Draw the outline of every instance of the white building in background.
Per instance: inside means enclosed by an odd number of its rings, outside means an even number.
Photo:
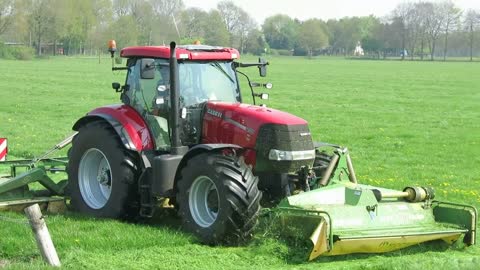
[[[361,46],[360,40],[359,42],[358,40],[356,47],[354,51],[354,55],[357,56],[362,56],[364,55],[364,51],[362,47]]]

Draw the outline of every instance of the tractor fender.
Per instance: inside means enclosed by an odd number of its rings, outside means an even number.
[[[189,149],[187,153],[184,156],[178,167],[179,168],[181,168],[186,162],[186,161],[194,156],[204,152],[208,152],[216,150],[226,149],[229,148],[238,149],[242,149],[242,147],[238,145],[234,144],[199,144]]]
[[[154,143],[146,123],[140,115],[131,107],[127,105],[112,105],[94,109],[85,116],[81,118],[73,125],[72,129],[78,131],[83,126],[91,122],[101,120],[105,121],[111,125],[118,135],[126,149],[138,152],[154,149]]]

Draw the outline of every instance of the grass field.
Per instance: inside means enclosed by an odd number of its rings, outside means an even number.
[[[440,62],[361,61],[332,58],[311,59],[278,57],[270,59],[268,80],[274,83],[267,105],[301,116],[308,121],[315,140],[337,143],[349,147],[360,182],[400,189],[407,185],[429,185],[435,187],[438,199],[469,204],[480,207],[480,73],[480,63]],[[178,230],[176,218],[161,216],[149,224],[132,224],[109,220],[96,220],[71,213],[48,216],[47,222],[64,268],[127,269],[318,269],[469,269],[476,269],[480,263],[480,248],[428,244],[382,255],[353,255],[319,259],[310,263],[302,262],[303,250],[270,236],[268,229],[259,230],[251,244],[241,247],[211,247],[198,244],[191,236]],[[76,120],[94,107],[119,102],[119,96],[109,87],[112,81],[123,82],[123,73],[111,73],[109,60],[87,59],[53,58],[48,60],[25,61],[0,61],[0,137],[9,137],[9,159],[31,157],[41,153],[71,133],[71,127]],[[25,219],[21,214],[0,211],[0,267],[16,269],[45,268]],[[255,68],[248,72],[256,79]]]

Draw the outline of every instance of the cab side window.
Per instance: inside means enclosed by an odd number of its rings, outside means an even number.
[[[155,139],[156,149],[159,150],[166,150],[170,145],[168,119],[165,118],[158,115],[157,101],[157,94],[159,86],[165,86],[168,81],[168,67],[162,66],[161,63],[164,60],[158,59],[155,63],[155,79],[141,79],[141,59],[137,59],[136,62],[131,64],[128,71],[127,84],[129,87],[128,95],[130,99],[130,105],[138,111],[146,121],[151,133]]]

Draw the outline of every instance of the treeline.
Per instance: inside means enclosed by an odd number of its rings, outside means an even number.
[[[433,60],[437,57],[459,56],[472,58],[480,53],[480,13],[474,10],[464,11],[459,8],[450,0],[439,2],[405,2],[398,5],[393,11],[381,18],[372,16],[358,17],[349,17],[324,21],[315,18],[303,21],[281,14],[267,18],[261,26],[245,11],[230,1],[226,0],[219,2],[216,8],[209,11],[184,6],[183,0],[0,0],[0,40],[5,44],[0,44],[0,58],[8,50],[21,55],[34,50],[36,55],[53,54],[89,54],[93,55],[105,52],[106,40],[115,39],[119,48],[131,45],[159,45],[174,40],[184,44],[199,40],[204,44],[236,47],[243,53],[261,54],[266,53],[289,55],[351,55],[359,41],[367,57],[384,58],[393,56],[412,59],[416,58]]]

